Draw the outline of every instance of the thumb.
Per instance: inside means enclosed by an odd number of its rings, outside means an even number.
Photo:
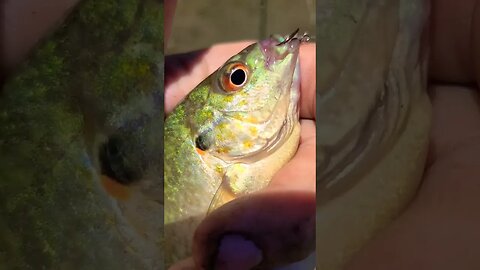
[[[314,191],[273,191],[261,192],[239,198],[223,206],[210,214],[199,226],[194,237],[193,255],[196,265],[206,269],[250,269],[254,267],[261,269],[268,269],[293,263],[307,257],[315,249],[315,212],[316,208]]]

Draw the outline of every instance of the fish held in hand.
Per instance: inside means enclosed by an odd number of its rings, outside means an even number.
[[[298,147],[300,132],[298,100],[299,102],[299,70],[298,57],[300,44],[308,39],[308,36],[297,36],[297,31],[286,37],[274,36],[251,45],[232,57],[222,66],[192,90],[165,120],[165,224],[166,258],[167,266],[190,255],[193,234],[197,226],[207,213],[242,195],[257,191],[267,186],[275,173],[292,158]]]

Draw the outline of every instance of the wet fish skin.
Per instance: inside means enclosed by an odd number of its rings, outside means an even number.
[[[266,186],[275,172],[279,170],[295,153],[299,142],[299,127],[297,102],[299,98],[298,48],[300,39],[277,46],[283,39],[277,38],[257,42],[231,58],[221,67],[196,87],[174,110],[167,118],[165,124],[165,245],[167,266],[190,255],[193,234],[197,226],[207,213],[238,196],[260,189]],[[222,85],[222,77],[231,65],[239,62],[248,66],[250,78],[238,92],[227,93]],[[280,134],[276,146],[269,145],[268,140],[275,141],[276,134]],[[203,144],[209,146],[199,151]],[[287,52],[282,61],[281,55]],[[245,131],[254,128],[255,132]],[[202,145],[198,145],[199,137]]]
[[[132,223],[133,218],[122,209],[132,204],[128,199],[121,201],[113,197],[102,183],[102,161],[98,158],[101,147],[112,135],[123,139],[127,155],[148,161],[137,169],[143,178],[124,188],[130,197],[146,193],[140,189],[145,175],[161,174],[163,168],[162,151],[163,113],[161,109],[163,102],[163,4],[158,0],[86,0],[81,2],[53,35],[41,42],[30,58],[4,86],[0,95],[0,269],[144,269],[163,269],[161,254],[153,255],[147,252],[154,246],[156,251],[160,250],[160,232],[157,239],[146,241]],[[149,178],[159,190],[163,190],[161,177]],[[135,167],[138,162],[126,160],[122,167]],[[163,192],[147,195],[162,201]],[[160,229],[164,220],[156,221]]]

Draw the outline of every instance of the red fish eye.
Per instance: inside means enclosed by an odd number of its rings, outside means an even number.
[[[226,70],[226,71],[223,75],[222,81],[222,85],[225,91],[229,92],[233,92],[240,89],[240,88],[244,86],[247,81],[248,77],[248,68],[245,64],[241,63],[234,63],[229,66]]]

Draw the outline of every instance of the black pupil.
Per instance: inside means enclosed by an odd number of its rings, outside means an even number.
[[[231,82],[235,85],[238,86],[242,85],[245,81],[246,77],[246,74],[244,70],[240,69],[237,69],[233,71],[230,77]]]

